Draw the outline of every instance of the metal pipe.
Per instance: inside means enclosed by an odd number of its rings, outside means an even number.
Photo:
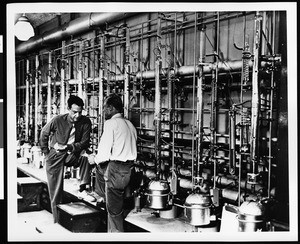
[[[236,152],[235,148],[236,144],[236,115],[235,106],[232,106],[232,108],[229,112],[229,134],[230,134],[229,141],[229,173],[233,175],[234,173],[235,175],[236,161]]]
[[[244,16],[243,25],[244,25],[243,32],[243,46],[244,44],[243,50],[242,63],[243,61],[241,78],[240,91],[240,97],[241,111],[243,111],[244,89],[244,85],[246,85],[249,80],[249,63],[251,56],[251,54],[249,50],[249,42],[246,38],[246,15]],[[242,150],[244,135],[244,126],[243,121],[241,118],[240,127],[240,137],[239,135],[240,143],[240,148],[239,152],[240,152],[239,162],[238,181],[239,181],[238,188],[238,196],[242,195],[241,194],[241,187],[242,167],[243,160],[244,154],[243,155]],[[241,198],[239,196],[238,202],[238,206],[240,206],[241,202]]]
[[[271,75],[271,82],[270,87],[271,85],[270,96],[270,111],[269,120],[270,118],[269,124],[269,128],[268,155],[268,192],[268,198],[270,198],[271,187],[271,183],[272,163],[272,137],[273,117],[273,106],[274,86],[275,86],[274,79],[274,61]],[[273,11],[272,18],[272,28],[273,26],[272,33],[272,48],[274,54],[275,46],[275,30],[276,24],[275,17],[276,13],[277,12]]]
[[[65,41],[62,41],[62,45],[61,54],[62,55],[61,62],[61,70],[60,79],[61,77],[60,86],[60,112],[62,115],[65,111],[65,68],[63,62],[66,62],[64,61],[65,49]]]
[[[30,104],[29,95],[29,85],[30,81],[29,66],[29,61],[30,60],[26,59],[26,86],[25,103],[25,140],[28,141],[29,129],[29,102]]]
[[[51,74],[52,58],[52,54],[53,53],[49,52],[48,57],[48,65],[49,69],[48,67],[47,84],[47,124],[50,121],[51,117]]]
[[[202,145],[203,137],[203,83],[204,79],[203,64],[205,61],[205,48],[206,46],[205,27],[203,26],[200,31],[200,44],[199,53],[200,51],[199,64],[198,80],[197,89],[197,117],[198,137],[197,154],[198,167],[197,172],[198,170],[198,176],[201,174],[203,165],[202,159],[203,149]]]
[[[110,12],[104,13],[91,13],[87,16],[73,20],[61,26],[50,31],[46,32],[39,36],[35,36],[29,39],[29,40],[18,45],[15,52],[17,56],[27,54],[45,47],[50,44],[59,42],[68,38],[72,36],[76,36],[77,35],[82,34],[102,25],[106,25],[113,22],[135,15],[137,13],[131,12],[126,13]]]
[[[158,178],[160,171],[160,163],[161,151],[160,147],[161,141],[160,143],[161,125],[161,85],[160,78],[162,61],[161,52],[161,18],[159,17],[157,21],[157,41],[156,45],[157,51],[155,63],[155,110],[154,114],[155,128],[155,150],[156,170],[156,174]]]
[[[100,41],[100,47],[101,47],[99,59],[100,59],[99,76],[99,97],[98,116],[99,120],[98,127],[98,138],[100,139],[101,136],[103,131],[104,118],[103,111],[103,107],[104,93],[103,89],[104,81],[104,66],[105,48],[105,39],[103,35],[99,37]]]
[[[171,143],[172,148],[169,152],[169,156],[171,159],[172,164],[171,169],[171,175],[172,173],[171,182],[171,193],[176,196],[178,189],[177,191],[178,181],[177,174],[175,166],[175,156],[174,158],[175,150],[175,139],[174,122],[173,124],[174,118],[174,77],[170,75],[172,74],[170,72],[172,68],[171,67],[171,59],[170,54],[168,55],[169,63],[167,77],[167,85],[168,89],[167,93],[168,99],[168,106],[169,112],[168,110],[169,120],[169,135]]]
[[[36,146],[38,143],[38,111],[39,93],[38,76],[38,72],[39,62],[38,55],[36,55],[35,62],[35,94],[35,98],[34,103],[35,101],[34,120],[34,142]]]
[[[29,92],[29,128],[28,135],[30,139],[34,139],[32,138],[33,130],[32,132],[34,124],[33,121],[33,101],[34,97],[33,90],[33,73],[30,73]],[[28,71],[30,72],[30,70]],[[32,67],[31,68],[32,70]]]
[[[197,183],[198,185],[199,183],[199,182],[197,178],[197,175],[195,175],[195,162],[194,158],[195,154],[195,139],[194,135],[191,139],[192,144],[191,148],[191,152],[192,170],[192,182],[195,188]],[[193,51],[194,57],[193,56],[194,63],[194,67],[196,67],[196,50],[197,30],[197,23],[196,25],[197,19],[197,12],[195,12],[194,15],[195,15],[194,26],[194,38],[193,43],[194,43],[193,47]],[[195,135],[195,99],[193,99],[192,102],[192,130],[192,134]],[[192,93],[192,97],[195,98],[196,78],[196,74],[195,70],[197,69],[194,69],[193,78]]]
[[[248,176],[250,176],[251,180],[255,181],[256,169],[256,163],[258,155],[258,137],[257,139],[258,133],[258,126],[259,108],[260,104],[259,97],[259,60],[261,48],[261,24],[262,18],[259,11],[257,12],[255,18],[255,29],[253,49],[254,61],[253,65],[252,80],[252,97],[251,120],[251,127],[250,150],[250,159],[252,163],[252,174]]]
[[[171,193],[175,196],[178,192],[178,179],[176,167],[175,162],[175,135],[174,116],[175,107],[174,88],[174,78],[176,78],[171,75],[171,69],[169,66],[168,79],[168,90],[169,114],[170,128],[169,126],[170,132],[170,139],[172,143],[172,148],[170,151],[170,155],[172,163],[172,167],[171,186]],[[176,70],[177,66],[177,35],[177,13],[175,12],[174,34],[174,50],[173,57],[174,55],[173,62],[173,69]],[[171,57],[170,60],[170,64],[168,65],[171,65]]]
[[[129,91],[130,73],[130,30],[127,26],[126,31],[126,37],[125,56],[125,63],[124,67],[125,71],[124,78],[124,116],[127,120],[128,118],[129,108],[129,104],[130,96]]]
[[[214,55],[215,53],[214,58],[216,65],[214,69],[212,71],[212,80],[211,87],[212,85],[211,104],[211,110],[210,129],[211,133],[210,140],[211,141],[210,148],[210,156],[213,161],[214,169],[214,177],[216,174],[216,169],[217,171],[216,164],[217,164],[215,155],[216,153],[215,148],[216,140],[217,120],[217,115],[216,108],[217,110],[218,88],[218,60],[219,40],[219,12],[217,12],[217,16],[215,32],[215,45],[214,50],[215,48]],[[214,179],[213,188],[216,188],[216,183]]]
[[[142,92],[140,92],[139,97],[139,102],[140,106],[139,111],[139,126],[141,129],[142,125],[142,112],[143,96]],[[145,58],[144,57],[144,52],[143,47],[144,47],[143,43],[144,27],[144,23],[142,23],[141,34],[142,39],[141,40],[141,53],[140,51],[141,59]],[[140,70],[141,74],[143,72],[145,68],[141,61],[140,63],[139,61]],[[140,82],[140,91],[143,86],[143,80],[141,77]],[[139,135],[142,135],[142,131],[140,130],[138,130]],[[137,77],[136,78],[137,80]]]
[[[78,96],[83,99],[83,69],[84,64],[83,61],[82,48],[83,50],[83,44],[81,41],[79,48],[78,67],[79,65],[78,70]]]
[[[229,72],[241,71],[243,65],[243,61],[242,60],[238,60],[236,61],[228,61],[224,63],[223,62],[218,64],[218,72],[220,73],[225,72]],[[174,69],[176,70],[171,70],[171,75],[178,77],[190,76],[194,74],[194,72],[198,73],[199,71],[199,66],[181,66],[181,67]],[[154,79],[155,75],[155,70],[147,70],[147,71],[140,72],[142,71],[136,73],[137,80],[138,79],[146,79],[144,80]],[[210,74],[215,67],[216,67],[217,63],[213,63],[203,63],[203,73],[206,74]],[[111,77],[111,81],[123,81],[124,79],[124,74],[120,74],[113,77]],[[261,61],[261,67],[265,67],[268,63],[264,61]],[[252,68],[253,66],[253,62],[249,60],[249,67]],[[167,70],[163,69],[161,70],[165,71],[162,73],[167,73]]]

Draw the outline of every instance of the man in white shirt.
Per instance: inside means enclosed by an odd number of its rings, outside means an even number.
[[[88,158],[90,161],[94,161],[97,165],[96,170],[96,188],[101,190],[97,193],[105,199],[107,211],[108,211],[107,230],[109,232],[124,232],[123,220],[124,221],[123,213],[124,195],[125,189],[128,185],[132,174],[133,166],[137,156],[137,146],[136,148],[137,133],[135,128],[131,122],[122,116],[123,106],[121,98],[115,94],[111,94],[105,99],[104,108],[105,121],[103,131],[98,147],[97,156]]]

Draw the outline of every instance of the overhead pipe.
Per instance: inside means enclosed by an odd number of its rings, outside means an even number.
[[[243,66],[243,62],[242,60],[239,60],[235,61],[228,61],[224,63],[219,63],[218,66],[218,71],[219,73],[228,72],[233,72],[238,71],[240,72]],[[189,76],[194,74],[194,72],[199,73],[199,65],[195,67],[194,65],[190,66],[182,66],[170,71],[172,76],[180,77]],[[136,73],[137,80],[138,79],[146,79],[144,80],[154,79],[155,75],[155,70],[149,70],[145,71],[140,71]],[[203,72],[204,74],[208,74],[212,72],[212,70],[216,67],[217,63],[203,63]],[[118,81],[116,82],[125,80],[124,79],[124,74],[120,74],[110,78],[111,82]],[[269,63],[265,61],[261,61],[261,67],[266,67]],[[253,68],[253,62],[249,60],[249,68]],[[167,73],[167,69],[163,68],[162,69],[163,73]]]
[[[15,50],[16,56],[20,55],[24,55],[41,49],[46,47],[51,44],[59,42],[73,36],[77,35],[82,34],[102,25],[106,25],[107,23],[111,23],[137,14],[132,12],[127,13],[117,12],[106,12],[104,13],[91,13],[87,16],[82,17],[71,21],[50,31],[45,32],[41,35],[30,38],[29,40],[18,45]]]
[[[241,71],[243,63],[243,61],[239,60],[237,61],[227,61],[226,64],[221,63],[221,65],[219,62],[218,67],[219,73],[228,72],[234,72]],[[181,66],[175,70],[171,69],[170,74],[171,76],[182,77],[193,75],[193,71],[199,72],[199,67],[197,66]],[[151,70],[147,71],[140,71],[136,73],[137,80],[138,79],[147,80],[154,79],[155,75],[155,71],[154,70]],[[122,75],[118,75],[111,77],[112,76],[103,77],[109,82],[117,82],[124,81],[124,74],[120,74]],[[207,74],[211,73],[211,71],[216,64],[214,63],[205,63],[203,67],[203,74]],[[260,63],[260,67],[263,68],[268,66],[270,62],[262,61]],[[249,60],[249,68],[253,68],[253,62]],[[167,73],[167,69],[161,68],[163,74]],[[16,88],[19,89],[24,89],[25,87],[24,86],[20,86]],[[42,86],[47,86],[47,84],[42,84]],[[274,61],[280,61],[280,58]],[[94,79],[97,80],[97,78]]]

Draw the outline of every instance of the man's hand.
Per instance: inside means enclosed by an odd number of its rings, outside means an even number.
[[[64,145],[57,143],[55,143],[54,148],[57,152],[66,150],[67,146],[68,145]]]
[[[95,154],[87,154],[88,161],[90,165],[96,164],[95,163]]]

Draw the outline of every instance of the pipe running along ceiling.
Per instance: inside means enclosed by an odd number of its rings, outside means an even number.
[[[77,35],[82,34],[94,28],[105,24],[114,22],[136,14],[137,13],[128,13],[111,12],[107,13],[91,13],[87,16],[73,20],[69,22],[50,31],[46,32],[41,35],[32,37],[27,41],[20,44],[16,47],[15,54],[19,56],[44,48],[48,45],[57,42],[64,40],[69,37],[73,35]]]

